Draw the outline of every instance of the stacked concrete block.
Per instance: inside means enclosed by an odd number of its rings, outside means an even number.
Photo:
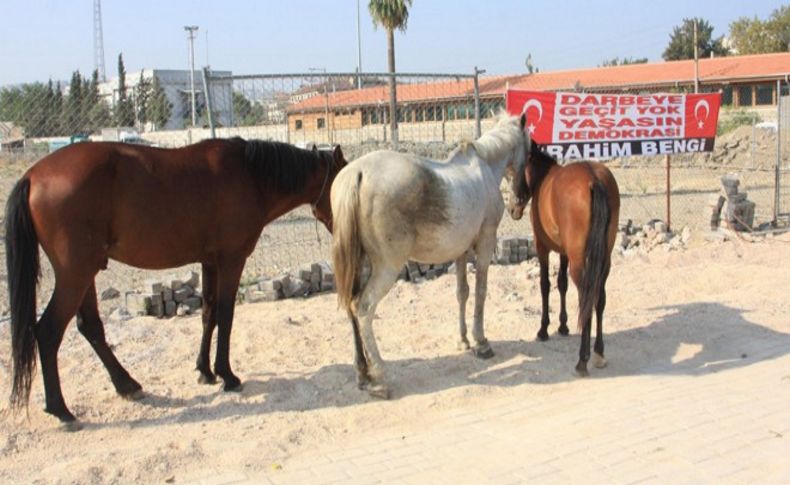
[[[644,254],[660,248],[666,251],[679,250],[685,248],[689,242],[691,237],[690,229],[684,226],[680,233],[674,233],[669,231],[665,222],[658,219],[655,219],[641,226],[634,226],[629,219],[626,224],[620,226],[615,241],[614,252],[626,256],[637,254]]]
[[[156,280],[147,280],[141,292],[127,293],[125,302],[127,310],[132,316],[151,315],[160,318],[167,318],[179,315],[186,315],[194,312],[202,307],[202,299],[197,288],[199,284],[199,274],[191,271],[179,277],[169,277],[166,283]]]
[[[491,261],[497,264],[516,264],[526,260],[530,257],[534,256],[534,244],[530,238],[506,237],[502,237],[497,240],[495,252]]]
[[[729,228],[739,231],[746,231],[751,229],[754,221],[755,203],[747,199],[747,194],[738,192],[740,181],[738,175],[734,173],[722,176],[721,181],[726,198],[725,222]]]

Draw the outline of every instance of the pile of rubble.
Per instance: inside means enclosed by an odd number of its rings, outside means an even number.
[[[261,278],[252,284],[245,287],[239,292],[244,302],[276,301],[280,299],[296,297],[304,297],[312,294],[334,290],[335,286],[333,270],[327,262],[319,262],[303,268],[296,272],[296,275],[284,274],[276,278]]]
[[[665,222],[655,219],[640,227],[633,224],[632,220],[628,219],[625,224],[621,225],[616,237],[614,251],[624,256],[628,256],[640,253],[644,254],[660,248],[666,252],[685,248],[689,243],[691,236],[691,230],[685,225],[679,233],[669,231]]]

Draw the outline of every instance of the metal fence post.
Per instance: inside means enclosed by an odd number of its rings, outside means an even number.
[[[777,80],[776,88],[777,90],[777,129],[776,133],[777,143],[777,151],[775,169],[775,184],[774,206],[772,224],[775,228],[778,224],[778,217],[780,210],[780,186],[782,155],[781,149],[782,127],[782,105],[781,84],[781,80]]]
[[[208,66],[203,68],[203,85],[205,96],[207,115],[210,131],[210,136],[212,139],[216,138],[215,127],[213,118],[211,97],[211,92],[209,88],[209,83],[208,79],[210,74]]]
[[[474,71],[474,102],[475,124],[475,138],[479,138],[481,135],[481,120],[480,103],[479,80],[479,75],[485,72],[485,70],[479,70],[477,66],[475,66]]]

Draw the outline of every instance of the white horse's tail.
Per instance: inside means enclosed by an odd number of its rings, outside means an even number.
[[[341,186],[336,188],[337,196],[332,198],[333,223],[333,245],[332,252],[338,299],[338,304],[349,312],[353,299],[359,290],[359,274],[363,261],[364,253],[359,232],[359,191],[362,180],[362,172],[358,172],[356,177],[350,179],[346,177]]]

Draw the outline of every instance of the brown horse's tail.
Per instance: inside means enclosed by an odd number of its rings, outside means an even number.
[[[352,301],[359,289],[359,275],[363,262],[364,253],[359,232],[358,218],[359,210],[359,191],[362,180],[362,173],[359,172],[351,187],[346,187],[336,183],[333,192],[337,191],[337,196],[332,198],[333,224],[333,246],[332,251],[338,298],[338,304],[349,312],[351,309]]]
[[[5,217],[5,243],[11,319],[13,379],[10,401],[11,407],[21,407],[27,405],[31,388],[32,378],[35,368],[36,340],[34,332],[34,326],[36,322],[36,291],[40,270],[37,234],[34,229],[29,206],[30,180],[24,177],[14,187],[7,202]]]
[[[593,310],[601,293],[608,272],[610,261],[607,239],[607,235],[610,218],[610,210],[607,191],[603,183],[595,178],[591,186],[591,211],[590,227],[585,249],[584,264],[581,284],[579,289],[580,305],[579,312],[578,329],[581,330],[584,323],[591,319]]]

